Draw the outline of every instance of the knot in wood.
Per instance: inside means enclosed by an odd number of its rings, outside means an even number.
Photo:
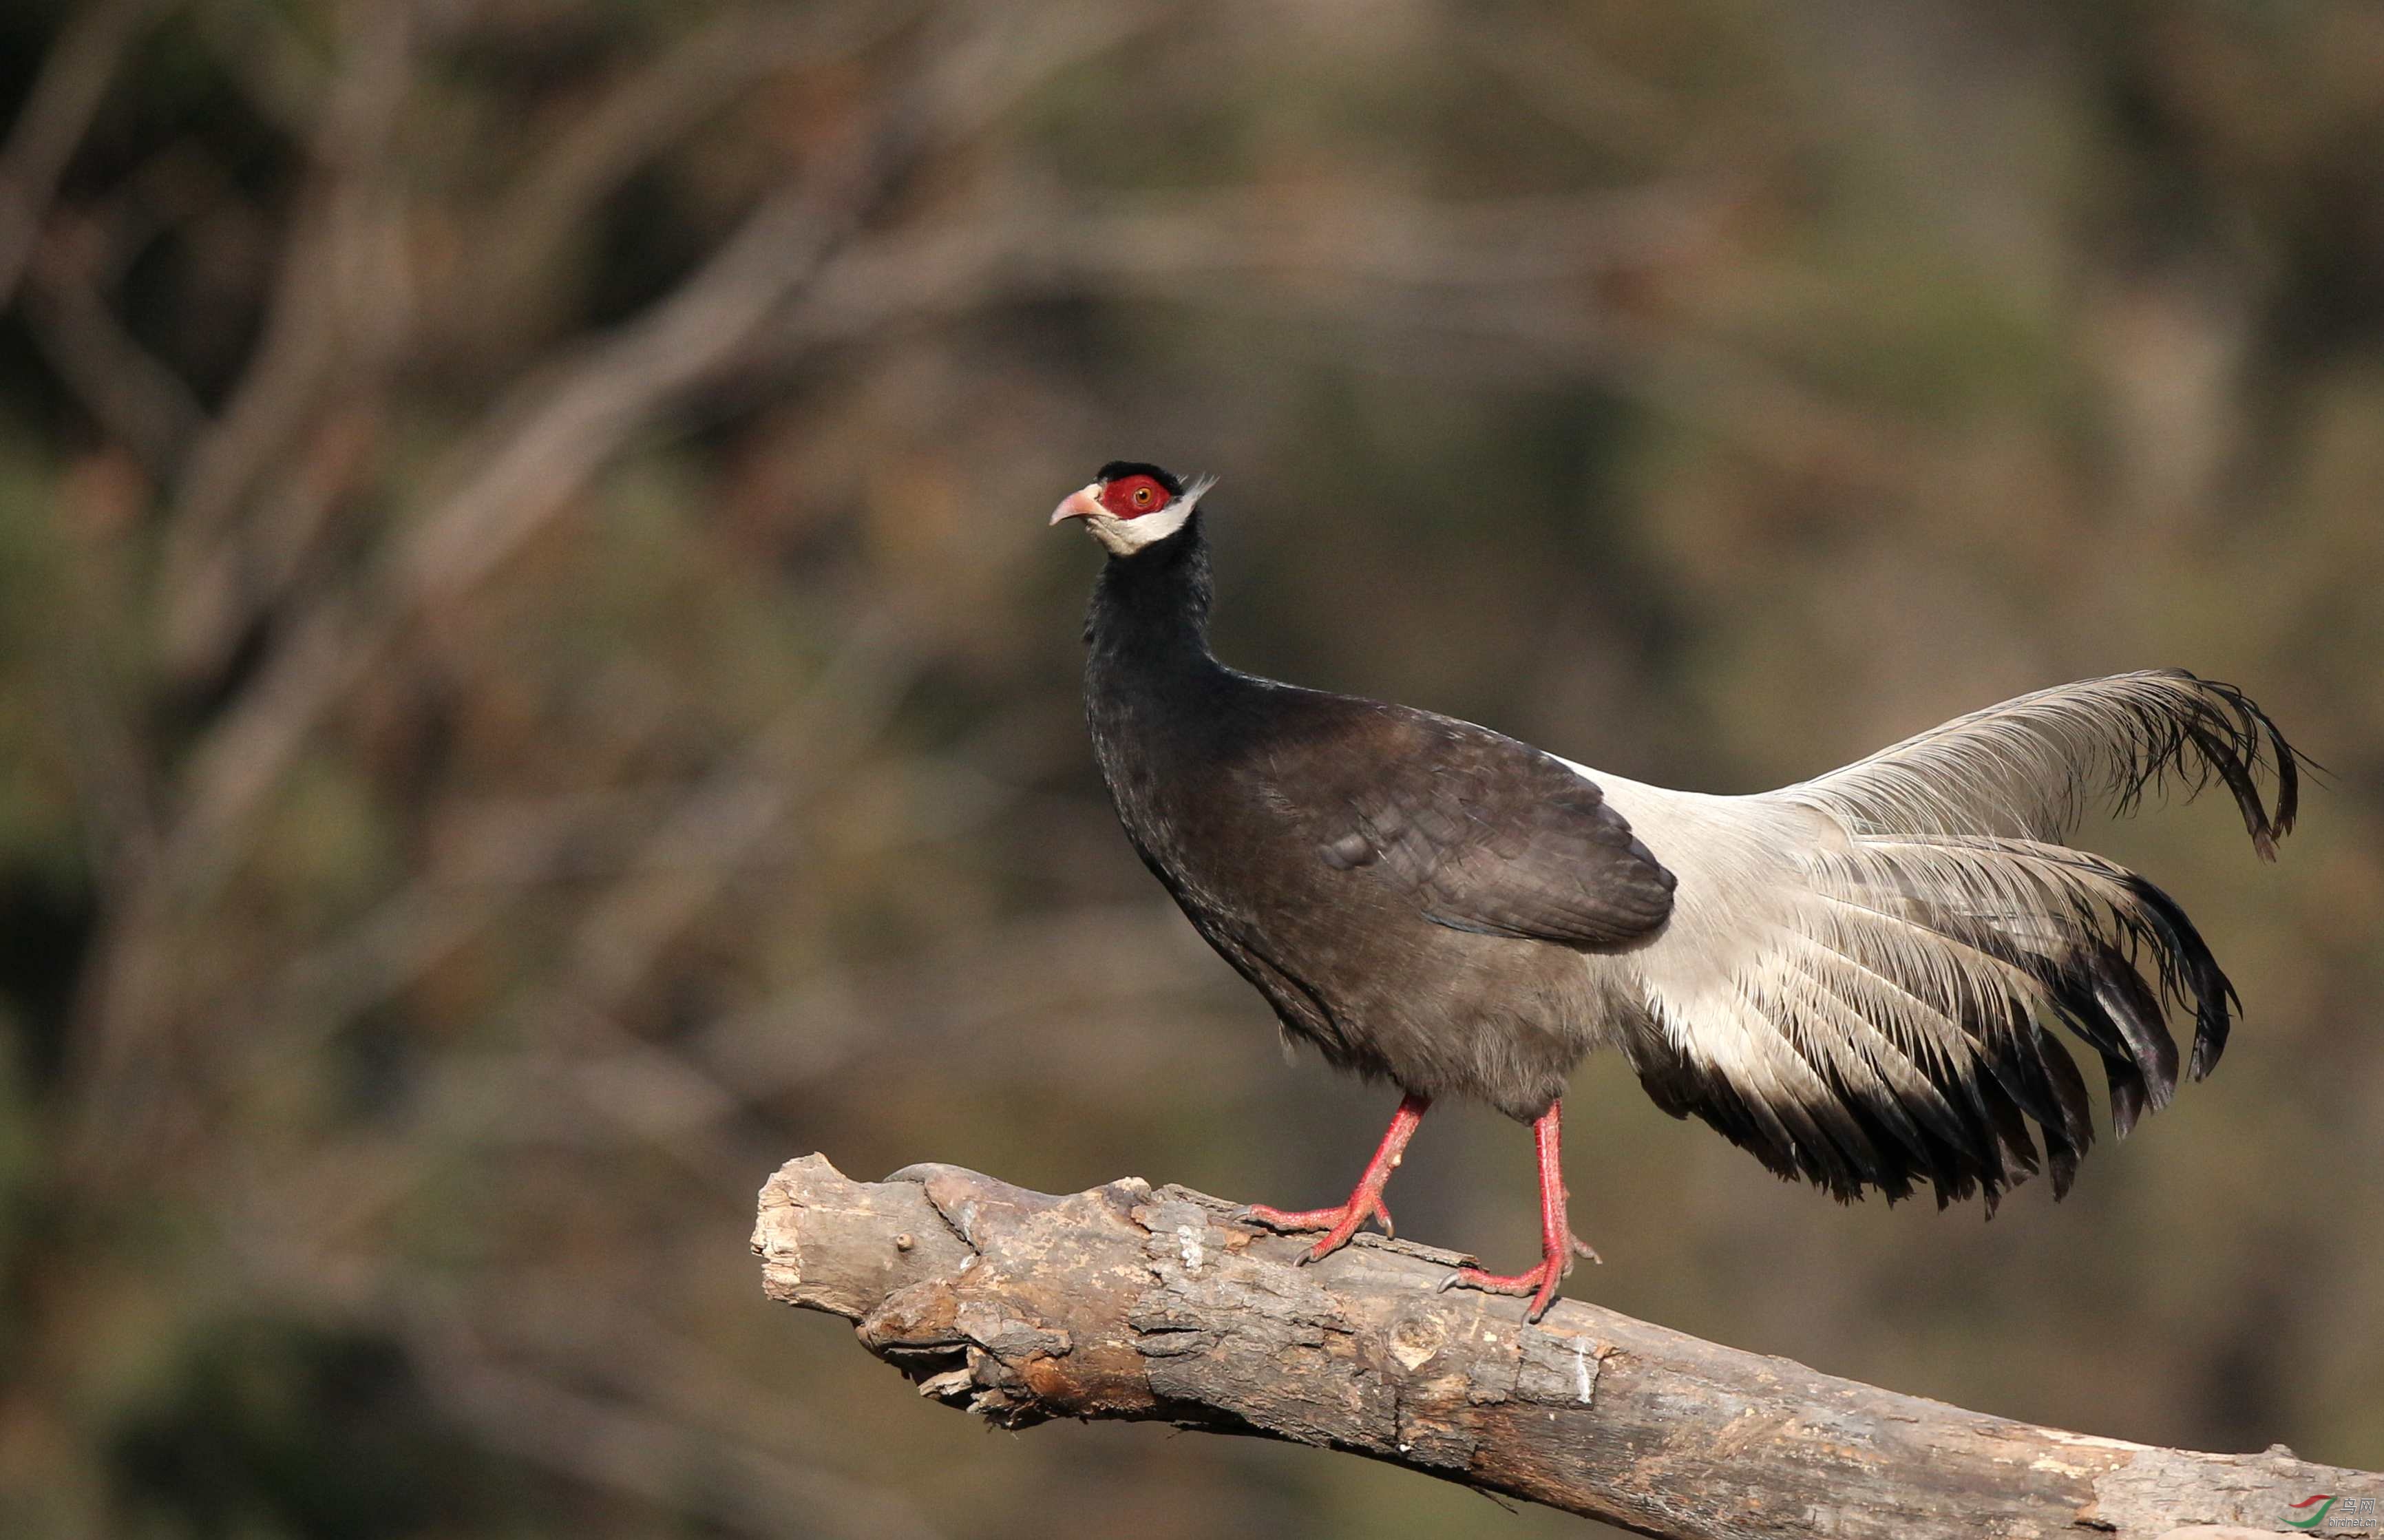
[[[1398,1319],[1388,1335],[1387,1348],[1390,1356],[1410,1373],[1420,1369],[1440,1352],[1448,1338],[1446,1327],[1436,1312],[1409,1314]]]

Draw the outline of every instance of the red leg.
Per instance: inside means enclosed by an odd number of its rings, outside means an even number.
[[[1302,1261],[1312,1261],[1325,1257],[1347,1243],[1370,1215],[1378,1217],[1384,1234],[1396,1234],[1382,1191],[1402,1159],[1404,1149],[1431,1102],[1427,1097],[1410,1093],[1404,1097],[1373,1156],[1346,1203],[1336,1208],[1287,1212],[1266,1205],[1250,1205],[1245,1211],[1246,1217],[1273,1229],[1300,1232],[1322,1230],[1327,1231]]]
[[[1597,1253],[1571,1233],[1567,1214],[1567,1193],[1561,1174],[1559,1152],[1560,1103],[1555,1103],[1534,1124],[1543,1233],[1543,1259],[1536,1267],[1517,1275],[1496,1275],[1472,1267],[1459,1269],[1443,1282],[1440,1288],[1466,1287],[1501,1294],[1532,1296],[1525,1320],[1536,1323],[1548,1310],[1577,1255],[1596,1262]]]

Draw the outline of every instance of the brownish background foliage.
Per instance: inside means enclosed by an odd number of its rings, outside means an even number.
[[[2219,1077],[2088,1165],[2069,1202],[2027,1187],[1998,1216],[1835,1206],[1649,1107],[1615,1063],[1583,1070],[1569,1149],[1579,1224],[1612,1259],[1573,1289],[1694,1332],[1974,1407],[2117,1435],[2384,1467],[2384,9],[2364,0],[1963,3],[689,3],[649,0],[17,0],[0,12],[0,1529],[11,1536],[1576,1534],[1413,1476],[1309,1452],[1121,1427],[992,1436],[913,1397],[826,1323],[765,1309],[744,1246],[753,1189],[780,1159],[817,1147],[860,1176],[933,1158],[1065,1191],[1130,1173],[1281,1203],[1323,1202],[1348,1181],[1389,1099],[1278,1056],[1266,1012],[1169,911],[1113,829],[1075,720],[1076,621],[1095,554],[1042,515],[1112,454],[1221,472],[1222,651],[1248,667],[1455,712],[1639,778],[1740,790],[1805,776],[1959,711],[2056,679],[2168,663],[2245,685],[2334,773],[2275,870],[2207,803],[2092,834],[2190,903],[2250,1003]],[[1495,1117],[1451,1111],[1427,1127],[1399,1184],[1410,1232],[1520,1264],[1532,1245],[1526,1138]]]

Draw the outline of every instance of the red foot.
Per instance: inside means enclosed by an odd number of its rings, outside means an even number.
[[[1327,1231],[1301,1261],[1317,1261],[1347,1244],[1370,1217],[1378,1217],[1386,1236],[1397,1233],[1382,1192],[1429,1103],[1429,1099],[1410,1093],[1403,1099],[1376,1150],[1347,1202],[1337,1208],[1288,1211],[1263,1205],[1251,1205],[1243,1211],[1246,1218],[1273,1229],[1295,1232]]]
[[[1309,1253],[1308,1260],[1318,1260],[1347,1243],[1370,1216],[1377,1218],[1384,1235],[1396,1236],[1390,1211],[1378,1192],[1368,1201],[1362,1186],[1342,1207],[1289,1212],[1265,1205],[1249,1205],[1245,1211],[1244,1217],[1275,1230],[1295,1233],[1323,1231],[1328,1232]]]
[[[1543,1226],[1543,1260],[1536,1267],[1517,1275],[1497,1275],[1475,1267],[1459,1268],[1441,1282],[1440,1290],[1461,1286],[1496,1294],[1532,1297],[1524,1319],[1534,1323],[1546,1313],[1577,1255],[1598,1262],[1597,1253],[1571,1232],[1567,1216],[1567,1193],[1562,1181],[1559,1155],[1559,1105],[1554,1104],[1534,1123]]]
[[[1576,1254],[1594,1262],[1600,1261],[1594,1249],[1576,1236],[1567,1234],[1560,1253],[1544,1256],[1543,1261],[1524,1273],[1500,1276],[1474,1267],[1460,1268],[1447,1276],[1439,1286],[1440,1292],[1454,1287],[1470,1288],[1500,1295],[1529,1296],[1533,1298],[1525,1316],[1527,1322],[1537,1323],[1551,1306],[1564,1277],[1571,1272]]]

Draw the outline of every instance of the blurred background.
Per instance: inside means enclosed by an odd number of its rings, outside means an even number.
[[[1583,1070],[1567,1131],[1577,1224],[1609,1258],[1571,1291],[1687,1331],[1980,1410],[2141,1440],[2384,1468],[2384,6],[2308,0],[1986,4],[853,0],[11,0],[0,38],[0,1534],[150,1537],[1550,1535],[1595,1527],[1321,1452],[1116,1425],[995,1434],[915,1397],[833,1322],[765,1306],[745,1239],[764,1176],[813,1148],[858,1177],[939,1159],[1062,1193],[1130,1174],[1293,1206],[1346,1191],[1393,1099],[1282,1056],[1265,1007],[1190,935],[1114,829],[1078,721],[1079,619],[1098,553],[1046,513],[1112,455],[1219,472],[1220,652],[1248,668],[1455,713],[1634,777],[1724,791],[1799,779],[1959,712],[2056,680],[2166,664],[2242,684],[2331,772],[2277,868],[2258,864],[2223,798],[2086,833],[2191,906],[2249,1005],[2221,1074],[2089,1164],[2066,1204],[2029,1186],[2000,1213],[1837,1206],[1652,1108],[1617,1062]],[[1527,1135],[1455,1107],[1430,1122],[1397,1186],[1409,1233],[1520,1267],[1535,1244]]]

